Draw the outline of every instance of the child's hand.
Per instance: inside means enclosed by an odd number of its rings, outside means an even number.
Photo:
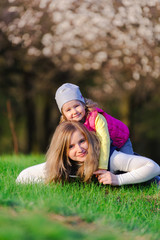
[[[107,184],[112,185],[114,186],[119,185],[118,179],[116,175],[111,173],[111,172],[106,170],[100,169],[102,170],[98,170],[93,173],[94,174],[99,177],[98,178],[99,183]]]

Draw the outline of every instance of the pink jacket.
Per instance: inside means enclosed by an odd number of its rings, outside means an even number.
[[[107,122],[108,126],[109,134],[112,141],[113,141],[112,144],[117,147],[120,148],[123,146],[128,139],[129,137],[129,130],[127,126],[124,123],[108,114],[101,109],[97,108],[96,109],[96,110],[89,113],[89,114],[84,124],[88,129],[88,130],[92,131],[96,131],[95,124],[95,120],[97,116],[98,113],[102,114],[105,118]]]

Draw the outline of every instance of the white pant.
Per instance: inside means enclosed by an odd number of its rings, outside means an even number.
[[[140,156],[126,154],[115,150],[111,156],[110,163],[110,170],[112,173],[116,173],[118,171],[122,171],[127,173],[119,174],[117,175],[119,183],[119,185],[132,184],[138,183],[145,182],[160,174],[160,169],[159,165],[152,160],[148,158]]]

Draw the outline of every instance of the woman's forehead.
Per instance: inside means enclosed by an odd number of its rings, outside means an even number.
[[[82,136],[86,138],[84,132],[77,128],[76,130],[75,128],[74,132],[73,130],[70,136],[70,142],[72,138],[73,140],[73,136],[75,138]]]

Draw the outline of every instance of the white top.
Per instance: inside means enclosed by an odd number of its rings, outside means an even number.
[[[45,180],[45,164],[47,163],[43,163],[33,166],[29,167],[25,169],[21,172],[20,173],[17,178],[16,181],[16,183],[38,183],[42,182],[42,184]]]
[[[152,160],[148,158],[140,156],[126,154],[115,150],[111,156],[110,161],[110,171],[115,174],[116,174],[117,171],[122,171],[127,173],[125,173],[116,175],[119,183],[119,185],[133,184],[145,182],[155,177],[156,176],[160,175],[160,168],[158,164]],[[24,169],[20,174],[19,174],[16,180],[16,183],[44,183],[45,181],[45,166],[46,162]]]

